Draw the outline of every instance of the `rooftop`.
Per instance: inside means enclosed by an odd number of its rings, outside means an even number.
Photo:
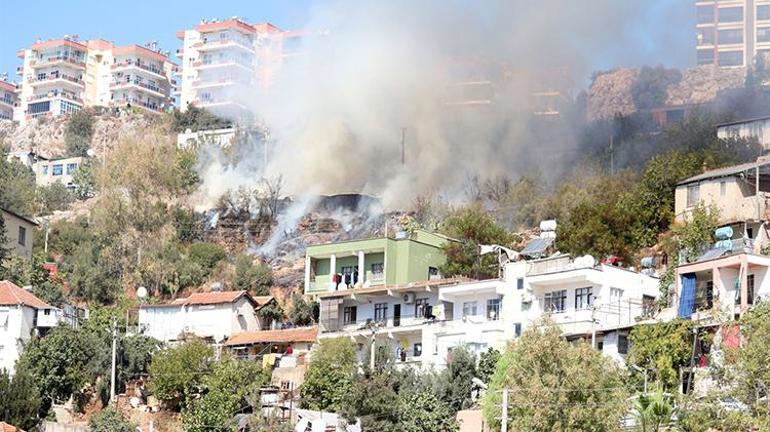
[[[31,293],[6,280],[7,281],[0,281],[0,306],[13,306],[22,305],[37,309],[54,309]]]
[[[756,161],[747,163],[710,170],[698,175],[689,178],[679,182],[677,185],[683,185],[700,181],[733,176],[746,171],[759,168],[760,172],[760,175],[770,175],[770,161]]]
[[[242,297],[245,297],[257,307],[263,306],[274,298],[271,296],[252,297],[245,289],[240,291],[218,291],[194,293],[185,298],[178,298],[168,303],[155,305],[143,305],[142,308],[164,307],[193,305],[211,305],[233,303]]]
[[[27,222],[36,226],[40,225],[39,224],[33,220],[24,216],[20,215],[16,213],[6,209],[0,208],[0,213],[6,213],[11,215],[19,219],[21,219]]]
[[[436,279],[432,280],[395,285],[381,285],[365,288],[359,288],[343,289],[332,291],[321,291],[312,293],[322,298],[349,296],[355,297],[356,295],[379,294],[383,292],[404,292],[416,290],[423,290],[428,291],[439,286],[452,285],[475,281],[466,277],[454,277],[452,278]]]
[[[762,116],[764,117],[759,117],[747,119],[737,120],[729,122],[721,123],[716,125],[717,127],[721,127],[741,124],[754,122],[759,121],[770,120],[770,116]]]
[[[225,344],[227,346],[246,345],[262,343],[280,343],[303,342],[312,342],[316,340],[318,332],[318,327],[301,327],[288,329],[276,330],[245,332],[239,333],[229,338]]]

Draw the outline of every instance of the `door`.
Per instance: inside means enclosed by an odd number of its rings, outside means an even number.
[[[394,307],[393,326],[400,326],[401,309],[401,305],[399,304],[395,304]]]

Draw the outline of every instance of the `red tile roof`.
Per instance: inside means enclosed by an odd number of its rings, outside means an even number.
[[[228,346],[245,345],[263,343],[281,343],[304,342],[313,342],[317,339],[318,327],[303,327],[279,330],[274,330],[247,332],[238,333],[229,338],[225,344]]]
[[[255,297],[251,296],[246,290],[239,291],[218,291],[195,293],[186,298],[178,298],[169,303],[154,305],[143,305],[142,308],[179,306],[192,305],[209,305],[233,303],[244,296],[249,301],[257,307],[262,306],[271,300],[272,296]]]
[[[25,432],[21,429],[4,422],[0,422],[0,432]]]
[[[0,305],[5,306],[10,306],[23,305],[38,309],[52,309],[53,307],[47,304],[29,292],[8,281],[0,281]]]

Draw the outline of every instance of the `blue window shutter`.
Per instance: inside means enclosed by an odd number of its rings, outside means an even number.
[[[680,298],[680,302],[678,310],[678,316],[682,318],[690,318],[694,312],[695,306],[696,282],[696,277],[694,273],[690,273],[681,275],[682,285],[682,289]]]

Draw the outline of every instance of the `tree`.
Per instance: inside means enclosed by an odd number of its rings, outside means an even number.
[[[678,388],[679,382],[679,368],[689,365],[692,355],[693,342],[692,337],[692,321],[678,319],[672,321],[638,325],[633,328],[629,338],[631,345],[626,361],[628,365],[637,366],[648,373],[648,381],[659,383],[664,390],[672,391]],[[633,378],[639,383],[643,378],[643,374],[630,367]]]
[[[193,132],[201,130],[205,130],[227,128],[231,127],[232,123],[228,120],[216,116],[203,108],[192,106],[188,106],[184,112],[177,110],[173,111],[171,117],[173,130],[178,133],[185,132],[188,128]]]
[[[197,399],[189,399],[182,416],[185,431],[192,432],[230,432],[237,426],[235,414],[245,411],[249,406],[247,397],[257,391],[267,380],[267,375],[262,374],[260,364],[251,362],[241,362],[227,355],[214,365],[210,373],[205,375],[201,380],[202,396]]]
[[[47,186],[41,186],[36,189],[36,197],[38,214],[43,215],[49,215],[56,211],[66,210],[75,198],[72,192],[64,185],[60,182],[57,181]]]
[[[320,340],[316,349],[311,357],[301,390],[301,405],[307,409],[339,412],[343,409],[348,397],[352,390],[357,366],[357,358],[354,344],[348,339],[342,338]]]
[[[737,353],[737,360],[735,365],[732,383],[736,385],[736,396],[751,408],[754,417],[766,416],[770,414],[770,407],[767,403],[767,399],[770,395],[770,346],[770,303],[762,302],[752,307],[740,320],[743,341],[741,349]]]
[[[691,262],[695,260],[703,253],[704,249],[713,242],[714,232],[718,224],[719,214],[717,207],[707,207],[700,202],[693,210],[690,217],[683,225],[675,226],[673,230],[677,237],[678,249],[684,253],[685,262]]]
[[[293,298],[293,304],[291,310],[289,311],[288,318],[289,322],[297,326],[308,326],[317,322],[319,310],[319,304],[315,301],[307,301],[301,294],[296,293]]]
[[[653,67],[643,66],[636,79],[632,85],[631,92],[634,103],[638,110],[646,110],[658,107],[665,104],[669,85],[675,84],[682,80],[682,75],[680,71],[676,69],[667,69],[662,66]]]
[[[29,216],[33,214],[35,210],[34,206],[35,200],[35,175],[30,168],[15,159],[10,161],[4,157],[0,159],[0,186],[0,208],[25,216]]]
[[[432,393],[425,391],[418,391],[416,392],[406,392],[401,398],[400,407],[401,429],[398,431],[411,432],[450,432],[459,430],[452,408],[447,404],[442,402]]]
[[[0,418],[11,424],[26,430],[34,430],[39,421],[38,416],[38,411],[41,405],[39,391],[29,370],[23,365],[17,365],[13,378],[10,377],[7,371],[0,369],[0,402]]]
[[[495,370],[501,354],[498,350],[490,346],[487,351],[481,353],[478,368],[478,378],[482,380],[483,382],[488,383]]]
[[[477,204],[455,210],[443,223],[441,229],[444,234],[459,240],[458,242],[450,241],[443,246],[447,261],[442,268],[442,273],[447,276],[458,275],[480,278],[497,276],[497,255],[491,254],[482,256],[478,253],[480,245],[490,245],[495,244],[510,247],[516,238],[504,228],[496,223],[492,215]]]
[[[94,117],[91,113],[85,110],[82,110],[72,113],[66,124],[64,134],[64,139],[68,157],[87,157],[88,150],[90,149],[93,132]]]
[[[118,381],[123,389],[125,383],[134,378],[149,373],[153,355],[161,349],[161,342],[151,337],[137,334],[135,335],[129,335],[121,339],[119,348],[120,356],[120,361],[118,365]]]
[[[93,415],[89,421],[88,428],[88,432],[135,432],[137,428],[135,424],[126,419],[123,415],[110,406]]]
[[[446,368],[438,375],[438,396],[442,402],[446,403],[451,409],[454,412],[467,408],[471,405],[471,397],[474,386],[472,379],[478,375],[476,367],[476,358],[474,354],[464,347],[457,347],[452,350],[451,355]]]
[[[278,323],[282,322],[285,314],[283,309],[276,299],[275,299],[259,309],[257,313],[262,323],[264,323],[267,325],[272,325],[272,323]]]
[[[11,250],[9,246],[8,247],[9,241],[7,235],[7,231],[4,218],[2,213],[0,210],[0,279],[6,279],[3,274],[3,266],[6,261],[11,255]]]
[[[236,259],[235,272],[233,282],[236,289],[241,290],[246,290],[256,295],[260,296],[269,295],[269,290],[272,286],[273,282],[273,276],[271,267],[265,264],[259,263],[255,265],[251,256],[244,254],[240,254]]]
[[[157,399],[165,404],[171,410],[178,411],[187,404],[198,390],[205,374],[211,370],[214,353],[212,348],[199,339],[195,338],[175,347],[167,348],[155,354],[149,368],[151,380],[149,384],[149,389]]]
[[[348,397],[348,402],[344,404],[342,413],[349,421],[359,417],[363,429],[367,430],[387,432],[395,432],[400,431],[399,425],[401,418],[399,407],[400,400],[398,392],[400,384],[395,373],[389,368],[373,371],[367,376],[359,376],[355,381],[351,393]]]
[[[484,416],[492,427],[499,428],[500,422],[502,389],[509,389],[509,430],[544,431],[572,431],[579,430],[602,431],[614,431],[619,429],[620,419],[627,411],[626,399],[627,395],[620,370],[614,362],[584,343],[573,344],[563,339],[559,328],[550,322],[539,322],[523,333],[521,337],[511,343],[501,357],[483,401]]]
[[[224,249],[217,244],[205,242],[197,242],[190,245],[188,253],[189,253],[189,257],[192,262],[199,265],[204,271],[205,275],[207,276],[214,270],[218,263],[225,259],[227,255]]]
[[[96,180],[94,176],[95,166],[98,163],[93,159],[85,159],[78,167],[77,171],[73,175],[74,193],[75,199],[84,200],[94,197],[97,190]]]
[[[637,396],[634,402],[633,409],[633,413],[637,423],[639,432],[656,432],[667,429],[675,417],[675,408],[670,395],[665,394],[661,388],[656,391],[651,393],[643,393]]]

